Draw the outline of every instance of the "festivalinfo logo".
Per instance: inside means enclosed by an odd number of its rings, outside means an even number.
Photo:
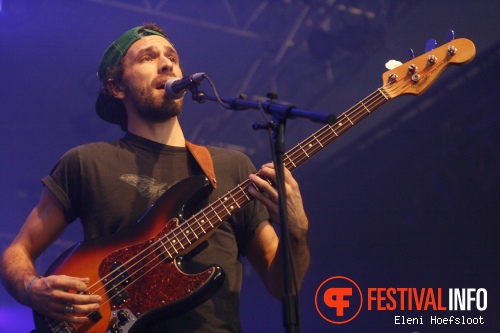
[[[349,278],[342,276],[333,276],[322,282],[316,291],[315,298],[316,309],[323,319],[333,324],[347,324],[356,318],[363,307],[368,311],[397,311],[398,315],[394,315],[394,324],[412,324],[417,325],[430,324],[434,325],[449,324],[460,324],[481,325],[485,324],[483,316],[473,317],[461,314],[465,311],[486,311],[488,300],[486,288],[422,288],[370,287],[363,291],[356,282]],[[430,311],[461,311],[459,315],[454,314],[409,316],[401,315],[405,311],[421,311],[426,314]]]

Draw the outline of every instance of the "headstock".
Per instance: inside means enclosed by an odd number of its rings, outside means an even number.
[[[462,65],[471,61],[476,53],[475,46],[469,39],[460,38],[449,42],[403,64],[384,73],[383,76],[383,93],[389,98],[393,98],[405,94],[410,94],[419,95],[428,89],[442,72],[450,65]]]

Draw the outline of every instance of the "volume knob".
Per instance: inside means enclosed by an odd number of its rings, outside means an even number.
[[[120,325],[124,325],[126,323],[130,321],[130,317],[127,311],[123,310],[119,310],[117,313],[117,317],[119,321]]]

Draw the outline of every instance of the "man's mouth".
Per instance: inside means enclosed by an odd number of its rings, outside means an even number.
[[[168,76],[169,77],[163,76],[159,78],[158,79],[156,86],[156,89],[160,90],[164,90],[165,89],[165,85],[167,81],[174,77]]]
[[[156,88],[156,89],[160,90],[164,90],[165,86],[165,83],[168,81],[166,80],[164,81],[161,82],[163,83],[158,84]]]

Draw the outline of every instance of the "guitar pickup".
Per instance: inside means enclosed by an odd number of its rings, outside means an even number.
[[[114,263],[111,267],[111,271],[112,273],[113,279],[115,282],[115,284],[126,285],[129,283],[130,275],[126,269],[120,261]]]
[[[126,301],[129,297],[125,290],[121,286],[113,285],[109,290],[110,298],[115,305],[119,305]]]
[[[94,311],[88,314],[87,316],[95,323],[102,319],[102,315],[99,310],[98,311]]]
[[[130,283],[130,275],[121,261],[119,261],[114,263],[111,267],[112,282],[111,287],[108,288],[109,294],[110,294],[110,298],[115,305],[119,305],[126,301],[129,297],[125,290],[125,286]]]

